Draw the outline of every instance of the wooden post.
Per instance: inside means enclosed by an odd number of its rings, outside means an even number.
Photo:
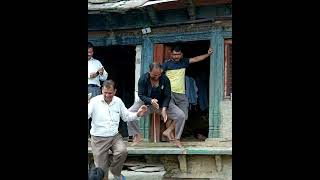
[[[211,46],[214,50],[214,54],[210,57],[210,80],[209,85],[210,89],[209,94],[209,131],[208,138],[217,138],[221,135],[219,133],[220,117],[220,103],[223,97],[223,75],[224,69],[223,71],[224,57],[224,40],[220,29],[214,32],[211,41]]]
[[[151,62],[153,62],[153,43],[147,35],[144,35],[143,37],[142,50],[141,71],[141,75],[142,75],[150,70],[149,69],[148,67]],[[140,123],[140,129],[143,135],[144,141],[150,141],[149,128],[150,130],[150,116],[146,116],[143,118],[141,118]]]
[[[187,164],[186,155],[178,155],[179,166],[182,173],[186,173],[187,171]]]
[[[152,126],[153,128],[151,132],[152,138],[154,143],[159,142],[160,142],[160,121],[161,119],[159,114],[153,113],[152,120]],[[162,63],[164,59],[164,44],[154,44],[154,50],[153,57],[154,62],[158,62],[158,63],[162,64]]]
[[[156,113],[153,113],[153,140],[155,144],[157,141],[157,133],[158,131],[156,129],[156,124],[158,124],[154,121],[156,121]]]
[[[221,155],[215,155],[215,160],[216,168],[217,172],[221,172],[223,167],[222,159]]]

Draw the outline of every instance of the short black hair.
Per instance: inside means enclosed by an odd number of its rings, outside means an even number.
[[[158,69],[162,69],[162,65],[159,63],[154,62],[150,64],[149,65],[149,72],[151,72],[154,68]]]
[[[88,174],[88,180],[103,180],[105,174],[102,168],[96,167],[95,167],[91,169],[90,170]]]
[[[90,42],[88,42],[88,50],[90,48],[94,48],[93,44]]]
[[[173,51],[177,52],[181,52],[181,47],[178,45],[174,46],[171,50],[173,53]]]

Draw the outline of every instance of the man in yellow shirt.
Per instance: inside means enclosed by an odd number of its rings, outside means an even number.
[[[188,118],[188,109],[189,105],[188,98],[185,93],[185,72],[187,67],[189,67],[189,64],[194,63],[205,60],[207,58],[213,53],[213,49],[211,48],[208,49],[208,53],[198,56],[191,58],[183,58],[183,54],[180,47],[176,45],[171,51],[171,57],[170,59],[165,61],[163,65],[163,70],[165,71],[166,75],[169,79],[171,84],[171,99],[174,103],[176,105],[184,112],[186,121]],[[164,135],[169,139],[173,139],[174,134],[173,131],[174,127],[174,123],[171,121],[166,121],[170,124],[166,124],[169,126],[168,127],[165,132],[164,130],[163,136]]]

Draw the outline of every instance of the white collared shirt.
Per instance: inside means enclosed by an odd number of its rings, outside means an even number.
[[[109,105],[106,103],[103,97],[103,95],[100,95],[93,97],[90,101],[88,105],[88,120],[90,117],[92,118],[90,134],[94,136],[107,137],[113,136],[117,134],[120,120],[120,116],[123,121],[129,121],[138,120],[137,112],[130,112],[125,106],[122,100],[118,97],[114,96],[112,100]]]
[[[94,78],[90,78],[90,73],[92,73],[97,72],[99,68],[103,67],[100,61],[93,58],[92,57],[89,61],[88,59],[88,84],[94,84],[100,86],[98,87],[102,86],[100,84],[100,80],[103,81],[107,80],[108,74],[104,69],[104,71],[102,75],[98,75],[98,76]]]

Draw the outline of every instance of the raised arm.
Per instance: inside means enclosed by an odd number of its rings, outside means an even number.
[[[205,54],[191,58],[189,60],[190,65],[192,63],[198,62],[203,60],[210,56],[213,52],[213,49],[211,48],[210,47],[207,54]]]

